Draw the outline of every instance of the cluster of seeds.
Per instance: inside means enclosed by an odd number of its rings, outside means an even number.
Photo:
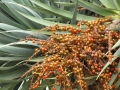
[[[110,50],[113,45],[117,42],[119,38],[119,34],[116,32],[112,30],[107,29],[106,27],[111,23],[111,19],[108,17],[104,17],[106,18],[100,18],[93,21],[79,21],[77,25],[80,27],[78,28],[71,26],[61,26],[57,24],[56,25],[47,27],[41,30],[53,31],[52,32],[54,33],[46,40],[39,40],[41,39],[27,37],[24,41],[33,41],[31,42],[36,43],[41,46],[40,47],[35,49],[35,55],[41,51],[43,56],[46,56],[43,62],[43,63],[38,62],[27,72],[28,74],[31,70],[32,72],[32,76],[30,88],[29,90],[33,90],[39,87],[40,83],[40,80],[43,80],[47,78],[51,78],[55,77],[56,81],[55,85],[62,85],[63,89],[64,90],[71,90],[79,86],[80,86],[81,90],[89,90],[89,85],[86,80],[85,78],[98,75],[101,70],[108,61],[111,62],[113,55],[116,50]],[[117,72],[119,70],[116,67],[119,61],[118,57],[115,62],[111,63],[111,64],[101,75],[98,80],[94,81],[95,85],[95,86],[99,87],[103,90],[108,90],[111,88],[115,88],[114,86],[110,87],[109,88],[108,83],[111,78],[112,74]],[[54,84],[52,90],[56,90],[54,86]],[[60,32],[65,32],[64,34],[60,34]],[[96,90],[96,87],[91,88],[95,88],[91,90]],[[117,76],[120,78],[120,75]],[[24,76],[26,75],[25,73]]]

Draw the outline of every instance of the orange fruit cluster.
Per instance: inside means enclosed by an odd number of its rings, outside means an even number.
[[[114,50],[110,51],[111,47],[116,43],[119,38],[119,34],[116,32],[112,30],[107,30],[106,28],[108,24],[112,21],[109,17],[104,17],[106,18],[100,18],[93,21],[81,21],[76,24],[80,27],[66,26],[61,26],[57,24],[53,26],[50,26],[43,29],[42,30],[52,31],[54,33],[46,40],[40,40],[40,39],[28,37],[24,40],[31,41],[40,45],[40,48],[35,49],[35,54],[41,52],[43,56],[46,56],[43,62],[44,63],[38,63],[33,66],[29,71],[33,72],[31,81],[30,90],[32,90],[38,88],[40,84],[40,80],[44,80],[48,78],[56,78],[56,82],[53,86],[52,90],[56,90],[54,86],[57,85],[61,85],[63,86],[63,90],[71,90],[79,86],[83,90],[90,90],[90,85],[86,82],[89,82],[84,78],[98,75],[101,70],[108,61],[110,62],[112,58],[114,53],[117,50]],[[111,64],[101,75],[99,79],[94,81],[95,86],[91,88],[93,89],[91,90],[96,90],[96,88],[99,87],[103,90],[108,90],[111,88],[116,88],[112,86],[110,87],[109,88],[108,83],[112,74],[118,72],[118,68],[116,68],[117,65],[119,61],[117,57],[116,61]],[[66,33],[64,34],[60,34],[61,31]],[[118,78],[120,78],[120,75],[118,75]],[[105,53],[109,52],[108,53],[108,54]]]

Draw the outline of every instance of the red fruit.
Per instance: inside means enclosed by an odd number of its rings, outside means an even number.
[[[119,69],[117,68],[115,68],[115,70],[117,73]]]
[[[78,40],[75,40],[74,43],[75,44],[77,45],[78,44]]]
[[[99,73],[101,70],[101,68],[96,69],[98,70]]]
[[[117,33],[114,35],[117,37],[120,35]]]
[[[72,90],[71,86],[70,88],[66,89],[68,90]]]
[[[120,78],[120,73],[118,76],[119,80]]]
[[[115,89],[115,86],[114,85],[110,86],[113,88],[111,89]]]
[[[46,67],[45,69],[47,72],[48,68],[48,67]]]
[[[109,73],[110,77],[112,74],[110,71]]]
[[[46,48],[41,48],[42,52],[45,52],[46,50]]]
[[[38,88],[38,85],[35,85],[34,87],[35,89]]]
[[[89,29],[87,30],[88,34],[91,30]]]
[[[55,32],[56,30],[55,26],[54,28],[53,26],[52,31]]]
[[[95,72],[95,70],[92,70],[93,75]]]
[[[63,71],[63,69],[62,68],[58,68],[58,69],[60,73],[61,75]]]
[[[77,34],[77,30],[75,29],[73,29],[72,32],[73,34]]]
[[[111,79],[112,78],[108,78],[109,82]]]
[[[44,79],[48,78],[48,76],[43,76],[43,80]]]
[[[108,72],[107,76],[110,77],[111,76]]]
[[[41,84],[38,82],[35,84],[38,86]]]
[[[85,87],[85,90],[88,90],[88,87]]]
[[[80,26],[80,23],[78,21],[77,26]]]
[[[92,37],[91,39],[90,37],[89,42],[93,43],[95,41]]]
[[[50,90],[56,90],[56,88],[54,87]]]

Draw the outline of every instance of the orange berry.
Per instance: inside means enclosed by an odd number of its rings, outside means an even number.
[[[109,82],[111,79],[112,78],[108,78]]]
[[[92,37],[91,39],[90,37],[89,42],[93,43],[95,41]]]
[[[61,75],[63,71],[63,69],[62,68],[58,68],[58,69],[60,73]]]
[[[77,26],[80,26],[80,23],[78,21]]]
[[[68,90],[72,90],[71,86],[70,88],[66,89]]]
[[[110,77],[111,76],[108,72],[107,76]]]
[[[89,29],[87,30],[88,34],[91,30]]]
[[[99,73],[101,70],[101,68],[96,69],[98,70]]]
[[[39,86],[40,84],[40,82],[38,82],[35,84]]]
[[[119,69],[117,68],[115,68],[115,70],[117,73]]]
[[[46,50],[46,48],[41,48],[42,52],[45,52]]]
[[[48,78],[48,76],[43,76],[43,80],[44,79]]]
[[[32,40],[32,43],[35,43],[35,40]]]
[[[92,70],[92,73],[95,73],[95,70]]]
[[[45,68],[46,72],[48,69],[47,65]]]
[[[50,90],[56,90],[56,88],[54,87]]]
[[[35,85],[34,87],[35,89],[38,88],[38,85]]]
[[[113,88],[111,89],[115,89],[115,86],[114,85],[110,86]]]
[[[72,32],[73,34],[77,34],[77,30],[75,29],[73,29]]]
[[[78,40],[76,40],[75,39],[74,44],[78,44]]]
[[[110,77],[112,74],[110,71],[109,73]]]
[[[119,73],[118,78],[120,78],[120,74]]]
[[[55,32],[56,30],[55,26],[54,28],[53,26],[52,31]]]

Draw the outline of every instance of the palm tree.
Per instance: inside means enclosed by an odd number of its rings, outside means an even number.
[[[21,77],[23,73],[24,73],[35,63],[44,58],[39,55],[32,59],[25,65],[20,65],[23,63],[33,54],[36,47],[40,46],[35,43],[22,41],[22,39],[26,38],[26,36],[30,35],[35,38],[40,38],[38,39],[46,40],[53,33],[45,31],[41,31],[41,33],[36,33],[34,32],[39,32],[39,30],[46,26],[51,26],[57,23],[60,25],[70,25],[70,24],[76,27],[76,25],[77,21],[82,20],[93,20],[97,18],[98,17],[106,16],[110,16],[114,19],[118,18],[120,8],[119,4],[119,0],[113,1],[115,3],[112,3],[112,0],[109,3],[108,0],[93,0],[92,2],[88,1],[80,0],[64,0],[66,1],[60,0],[0,0],[0,17],[1,15],[0,22],[0,32],[1,36],[0,41],[0,63],[1,65],[0,70],[2,71],[0,75],[0,86],[2,90],[12,90],[17,89],[19,85],[21,85],[20,90],[27,90],[29,87],[29,82],[30,84],[29,78],[32,76],[30,75],[24,79],[20,79],[18,82],[19,77]],[[49,83],[53,84],[56,80],[52,78],[51,80],[47,79],[41,82],[41,87],[39,87],[40,90],[44,90],[44,89]],[[118,73],[112,75],[112,79],[110,81],[110,85],[112,85],[115,79],[118,75]],[[99,75],[108,67],[110,63],[107,63],[100,73]],[[119,40],[115,45],[115,47],[119,46]],[[119,85],[119,81],[115,83],[117,88]],[[61,89],[58,85],[57,90]],[[82,10],[84,6],[85,10]],[[117,16],[112,16],[114,14]],[[94,14],[94,16],[91,15]]]

